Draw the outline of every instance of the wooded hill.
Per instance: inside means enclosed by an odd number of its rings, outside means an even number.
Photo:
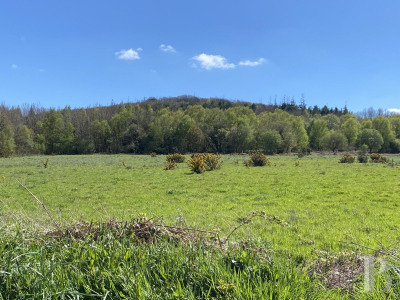
[[[152,98],[136,103],[113,104],[105,106],[72,109],[68,107],[61,109],[47,109],[33,105],[26,105],[19,107],[0,106],[0,156],[7,157],[12,155],[45,154],[131,153],[211,152],[226,153],[237,153],[258,150],[269,154],[321,150],[339,151],[356,149],[365,144],[370,151],[400,153],[400,115],[380,115],[382,111],[365,111],[364,116],[356,116],[346,109],[322,107],[306,107],[303,99],[299,105],[293,100],[268,105],[212,98],[199,98],[190,96],[156,99]]]

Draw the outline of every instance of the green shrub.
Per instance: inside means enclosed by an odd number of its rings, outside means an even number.
[[[182,154],[178,153],[174,153],[172,154],[168,154],[166,160],[167,158],[167,162],[175,161],[173,162],[177,163],[183,163],[185,161],[185,157]]]
[[[355,157],[351,155],[347,154],[348,155],[344,155],[339,161],[339,163],[354,163],[355,159]]]
[[[172,170],[176,168],[176,162],[174,161],[169,161],[169,163],[168,161],[164,167],[164,170]]]
[[[358,154],[357,158],[360,164],[361,163],[368,163],[368,161],[369,159],[367,154],[368,150],[368,146],[364,144],[364,145],[361,146],[359,151]]]
[[[263,153],[255,152],[257,153],[254,153],[250,154],[250,159],[252,167],[253,166],[263,166],[267,165],[270,166],[271,164],[271,163]]]
[[[368,163],[369,157],[368,159],[368,155],[360,153],[359,153],[357,157],[359,163]]]
[[[387,158],[382,156],[378,153],[372,153],[370,154],[371,162],[376,163],[386,163],[388,162]]]
[[[153,152],[150,153],[151,157],[157,157],[157,153]]]
[[[311,148],[307,147],[306,148],[302,148],[298,154],[297,153],[298,158],[303,158],[305,156],[311,155]]]

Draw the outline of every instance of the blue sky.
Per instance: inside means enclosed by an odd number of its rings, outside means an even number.
[[[0,3],[0,102],[10,106],[35,103],[45,107],[82,107],[140,100],[150,97],[193,95],[200,97],[222,97],[228,99],[267,103],[276,98],[279,102],[284,96],[293,97],[299,102],[303,93],[307,105],[347,107],[354,112],[370,107],[381,108],[400,108],[400,0],[364,1],[297,1],[240,1],[192,1],[188,0],[102,1],[7,0]]]

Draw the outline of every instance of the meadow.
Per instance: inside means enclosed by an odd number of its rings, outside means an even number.
[[[273,299],[350,298],[379,298],[389,296],[378,292],[370,294],[362,292],[362,284],[360,280],[350,289],[330,287],[309,272],[310,266],[316,261],[349,253],[354,257],[375,254],[368,249],[396,248],[399,238],[400,196],[400,156],[392,156],[394,164],[340,164],[338,155],[313,155],[299,158],[295,155],[270,156],[271,166],[247,168],[242,162],[249,157],[242,155],[224,155],[222,168],[201,174],[192,173],[186,163],[178,164],[177,169],[164,171],[165,156],[127,155],[84,155],[80,156],[37,156],[0,158],[0,223],[3,238],[0,248],[3,263],[0,267],[0,299],[18,298],[18,293],[8,297],[10,290],[17,288],[34,298],[40,294],[42,298],[63,297],[69,298],[96,297],[155,299],[180,299],[215,298],[252,299],[269,298]],[[194,243],[172,245],[164,240],[150,245],[139,244],[135,246],[125,238],[106,242],[69,240],[68,247],[62,247],[59,241],[32,242],[34,236],[55,228],[53,223],[29,193],[17,181],[24,185],[42,201],[56,221],[65,226],[83,221],[104,222],[111,219],[127,221],[140,218],[174,226],[217,232],[223,241],[235,229],[229,240],[234,245],[245,245],[249,247],[213,250],[206,246]],[[81,278],[64,278],[42,281],[29,277],[10,262],[18,262],[17,256],[25,257],[25,264],[40,273],[47,272],[33,267],[35,263],[42,266],[58,256],[63,263],[78,261],[81,254],[90,258],[74,267],[82,271]],[[169,275],[177,282],[144,275],[150,267],[145,261],[136,260],[136,273],[137,283],[132,283],[120,262],[127,254],[126,248],[140,257],[161,255],[152,266],[175,270],[180,268],[182,274]],[[188,256],[193,256],[202,267],[195,272],[199,277],[187,283],[190,269],[185,269],[179,261]],[[97,271],[108,278],[102,287],[97,287],[83,269],[94,276]],[[238,259],[243,266],[244,261],[259,271],[253,273],[229,266]],[[255,218],[247,223],[246,217],[257,211],[271,218]],[[115,257],[106,263],[99,260],[101,254],[115,252]],[[41,292],[37,295],[23,285],[30,281]],[[377,290],[382,292],[384,279],[380,277],[376,280]],[[117,285],[110,280],[112,274],[126,283]],[[40,253],[38,260],[23,253]],[[282,223],[270,222],[273,215]],[[42,164],[50,157],[47,168]],[[395,290],[389,297],[396,297]],[[151,277],[156,282],[148,283]]]

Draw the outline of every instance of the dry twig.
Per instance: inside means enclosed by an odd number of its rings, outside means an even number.
[[[41,205],[41,206],[47,214],[51,220],[57,228],[57,229],[61,231],[61,227],[58,223],[52,216],[46,207],[31,191],[23,184],[20,181],[16,180],[21,187],[22,187],[29,192],[38,204]]]

